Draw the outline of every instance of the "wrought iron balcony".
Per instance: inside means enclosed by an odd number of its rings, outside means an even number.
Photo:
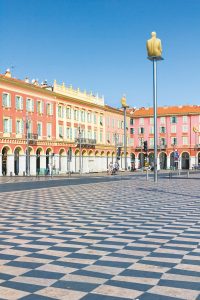
[[[143,148],[143,146],[138,146],[140,145],[136,146],[135,150],[137,151],[141,151]]]
[[[38,134],[28,133],[29,143],[29,145],[36,145],[37,143],[38,138]]]
[[[119,147],[123,147],[123,143],[121,141],[120,143],[116,143],[116,146]]]
[[[166,149],[167,147],[167,145],[165,143],[164,145],[160,145],[159,148],[160,149]]]
[[[94,148],[96,144],[96,139],[82,138],[76,138],[75,141],[76,144],[77,142],[77,147],[80,147],[80,145],[84,148],[94,147],[92,148]]]
[[[31,140],[37,140],[38,138],[38,134],[32,133],[28,133],[28,138]]]

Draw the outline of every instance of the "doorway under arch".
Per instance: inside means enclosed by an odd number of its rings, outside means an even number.
[[[131,160],[131,171],[134,171],[135,169],[135,154],[133,153],[132,152],[130,156]]]
[[[167,154],[165,152],[161,152],[159,156],[160,160],[160,169],[167,169]]]
[[[8,147],[4,147],[2,150],[2,175],[5,176],[7,175],[7,158],[9,149]]]
[[[66,158],[66,154],[65,149],[61,148],[63,149],[60,149],[59,154],[59,171],[64,171],[65,162],[64,159]]]
[[[75,172],[80,172],[79,162],[80,160],[80,156],[79,158],[80,154],[80,153],[78,149],[75,151]]]
[[[39,147],[36,152],[36,173],[39,174],[40,172],[40,160],[41,150]]]
[[[140,152],[138,156],[139,164],[139,168],[143,168],[145,165],[145,156],[143,152]]]
[[[14,152],[14,173],[15,175],[19,175],[19,157],[21,149],[22,148],[17,147]]]
[[[182,169],[189,169],[189,163],[190,157],[188,152],[183,152],[181,156],[181,163]]]
[[[46,170],[50,169],[49,168],[50,162],[51,153],[52,151],[49,147],[46,151]]]

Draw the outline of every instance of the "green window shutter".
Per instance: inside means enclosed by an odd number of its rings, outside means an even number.
[[[12,131],[12,119],[9,119],[9,133],[13,132]]]

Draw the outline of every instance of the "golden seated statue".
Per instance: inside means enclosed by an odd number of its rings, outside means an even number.
[[[156,32],[152,32],[152,34],[151,32],[152,38],[148,40],[146,45],[147,47],[148,57],[161,57],[162,53],[162,49],[161,40],[157,38],[156,37]]]

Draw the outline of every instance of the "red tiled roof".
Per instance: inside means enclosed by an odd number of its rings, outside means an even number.
[[[182,106],[168,106],[158,107],[158,108],[157,112],[159,116],[174,115],[181,115],[196,114],[200,114],[200,105],[184,105]],[[132,116],[135,117],[148,117],[153,116],[153,109],[152,107],[148,108],[142,107],[143,108],[136,109],[133,112]]]

